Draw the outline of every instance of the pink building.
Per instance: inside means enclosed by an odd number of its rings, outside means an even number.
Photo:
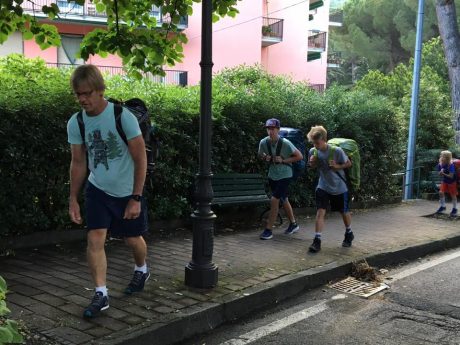
[[[258,64],[272,74],[289,76],[296,81],[305,81],[321,91],[326,83],[327,57],[327,33],[329,25],[329,0],[313,0],[302,2],[298,0],[244,0],[238,3],[239,14],[234,18],[224,18],[213,25],[213,50],[214,72],[243,64],[250,65]],[[19,33],[12,35],[5,44],[0,45],[0,56],[15,52],[30,57],[40,56],[51,65],[72,65],[86,63],[75,59],[75,53],[83,36],[95,28],[104,26],[105,14],[96,12],[91,2],[82,6],[58,0],[57,3],[66,14],[58,21],[52,21],[58,28],[62,38],[62,46],[41,51],[33,40],[24,41]],[[201,28],[201,4],[195,4],[193,15],[183,20],[181,27],[187,35],[189,41],[184,47],[185,60],[172,67],[165,67],[167,77],[153,77],[160,82],[195,85],[200,80]],[[122,73],[121,61],[116,55],[105,58],[94,56],[85,62],[95,64],[112,73]],[[151,13],[161,21],[161,9],[154,8]],[[43,4],[56,1],[46,0],[37,0]]]

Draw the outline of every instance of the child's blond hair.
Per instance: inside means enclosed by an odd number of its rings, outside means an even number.
[[[450,164],[452,160],[452,153],[450,151],[446,150],[442,151],[441,150],[440,157],[441,158],[443,158],[447,160],[448,164]]]
[[[327,133],[326,129],[322,126],[312,126],[311,129],[307,135],[308,141],[311,142],[314,140],[323,139],[326,141],[327,141]]]

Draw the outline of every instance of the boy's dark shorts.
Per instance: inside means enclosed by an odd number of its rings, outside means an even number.
[[[286,179],[275,180],[269,179],[269,185],[272,192],[272,196],[278,199],[280,199],[284,201],[288,196],[288,188],[290,183],[292,179],[290,178],[284,178]]]
[[[85,202],[85,206],[87,222],[87,230],[102,229],[108,229],[112,237],[120,238],[129,237],[136,237],[141,235],[148,231],[148,218],[145,198],[142,196],[141,205],[141,213],[139,217],[135,219],[123,219],[124,214],[127,204],[131,198],[130,196],[124,197],[112,197],[88,182],[86,187]]]
[[[323,190],[317,187],[315,194],[316,204],[316,209],[328,209],[330,205],[331,211],[336,211],[341,213],[345,213],[349,212],[349,196],[348,191],[342,194],[334,195],[330,194]]]

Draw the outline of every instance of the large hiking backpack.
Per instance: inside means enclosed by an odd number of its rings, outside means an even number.
[[[351,139],[341,138],[334,138],[327,141],[331,148],[329,152],[329,159],[327,160],[332,160],[334,156],[335,148],[340,147],[345,153],[348,157],[352,163],[352,167],[345,169],[346,178],[346,182],[349,189],[351,189],[351,192],[355,192],[359,190],[360,184],[360,156],[359,147],[355,140]],[[343,177],[337,172],[338,176],[341,178]],[[315,148],[314,154],[317,155],[317,152]]]
[[[159,156],[160,142],[156,134],[152,125],[148,109],[144,101],[138,98],[133,98],[124,102],[109,98],[108,101],[114,104],[114,114],[117,132],[120,136],[126,145],[128,145],[128,141],[125,133],[122,127],[121,116],[124,107],[131,112],[137,119],[145,143],[147,162],[147,175],[150,175],[153,171],[155,163],[158,159]],[[85,129],[83,119],[82,110],[77,115],[77,120],[83,141],[85,143]]]
[[[280,138],[277,145],[276,150],[276,156],[280,156],[281,149],[283,142],[284,138],[289,140],[303,155],[303,159],[293,163],[289,164],[292,168],[294,181],[300,176],[304,174],[306,165],[305,152],[305,145],[303,132],[301,130],[287,127],[281,127],[279,133]],[[273,156],[270,145],[267,140],[268,153],[272,153],[269,155]]]

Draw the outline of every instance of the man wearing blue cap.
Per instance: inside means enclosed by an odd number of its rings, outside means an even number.
[[[285,230],[285,234],[295,234],[299,229],[294,216],[293,211],[288,199],[288,187],[293,175],[292,170],[292,163],[303,159],[302,153],[288,140],[279,136],[280,126],[280,120],[273,118],[267,120],[265,126],[268,136],[262,139],[259,144],[259,156],[264,160],[270,164],[268,174],[269,182],[272,193],[269,218],[265,229],[259,237],[263,240],[268,240],[273,237],[272,228],[279,210],[279,201],[282,200],[284,209],[290,221],[289,227]]]

